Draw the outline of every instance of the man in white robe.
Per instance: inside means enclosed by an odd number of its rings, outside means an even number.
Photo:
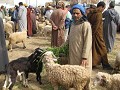
[[[21,1],[19,4],[18,18],[18,31],[20,32],[24,30],[27,30],[27,10]]]

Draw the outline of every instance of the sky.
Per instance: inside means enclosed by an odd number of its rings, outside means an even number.
[[[45,5],[46,2],[51,2],[53,0],[14,0],[14,4],[18,4],[19,2],[28,3],[26,4],[36,6],[37,4],[37,6],[41,5],[41,6]],[[37,2],[37,3],[36,4],[36,2]]]

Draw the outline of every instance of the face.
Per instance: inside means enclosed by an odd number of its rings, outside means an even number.
[[[82,16],[82,14],[80,10],[78,9],[73,9],[73,11],[72,16],[75,21],[78,21]]]
[[[95,78],[93,82],[94,87],[95,86],[99,85],[97,86],[101,86],[104,87],[106,85],[106,81],[107,81],[105,76],[100,73],[98,73]]]
[[[101,11],[103,12],[105,10],[106,6],[102,7],[101,5]]]

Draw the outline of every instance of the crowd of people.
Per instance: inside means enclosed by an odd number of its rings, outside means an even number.
[[[55,8],[51,6],[50,5],[45,8],[43,5],[40,10],[40,7],[34,8],[35,7],[28,5],[30,6],[25,5],[21,2],[20,1],[19,6],[16,5],[14,10],[12,11],[9,10],[9,16],[11,16],[11,20],[14,21],[15,25],[15,29],[20,32],[24,29],[26,29],[28,33],[28,37],[32,36],[32,35],[37,33],[36,30],[36,15],[40,14],[41,12],[41,16],[45,16],[45,18],[49,20],[52,26],[51,41],[51,47],[59,47],[65,44],[69,44],[69,55],[70,61],[69,59],[69,64],[74,65],[81,65],[87,68],[91,71],[93,69],[102,64],[103,69],[108,70],[112,70],[113,68],[109,63],[109,61],[107,55],[110,51],[111,53],[114,46],[115,38],[117,30],[117,26],[119,26],[120,24],[120,17],[116,10],[114,9],[115,5],[115,3],[111,1],[107,10],[105,10],[106,6],[106,4],[102,1],[97,4],[97,6],[93,5],[90,5],[90,7],[84,7],[80,4],[75,4],[70,7],[70,5],[65,5],[65,3],[63,2],[58,2]],[[2,47],[3,41],[5,42],[5,40],[4,36],[0,35],[2,40],[0,40],[2,44],[0,44],[0,57],[2,56],[1,60],[4,61],[4,66],[8,62],[8,58],[6,56],[6,60],[3,56],[3,54],[7,56],[5,47]],[[2,6],[0,9],[0,18],[4,18],[6,9],[5,11]],[[0,31],[3,33],[2,19],[0,19]]]

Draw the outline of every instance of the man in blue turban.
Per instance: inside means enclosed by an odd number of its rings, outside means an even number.
[[[90,74],[91,73],[92,67],[92,32],[90,23],[83,17],[85,13],[85,11],[84,7],[79,4],[77,4],[73,6],[71,10],[72,15],[73,19],[73,22],[71,23],[70,30],[68,38],[69,50],[69,60],[70,58],[69,64],[74,65],[80,65],[84,67],[89,70]],[[85,89],[88,90],[90,89]]]

